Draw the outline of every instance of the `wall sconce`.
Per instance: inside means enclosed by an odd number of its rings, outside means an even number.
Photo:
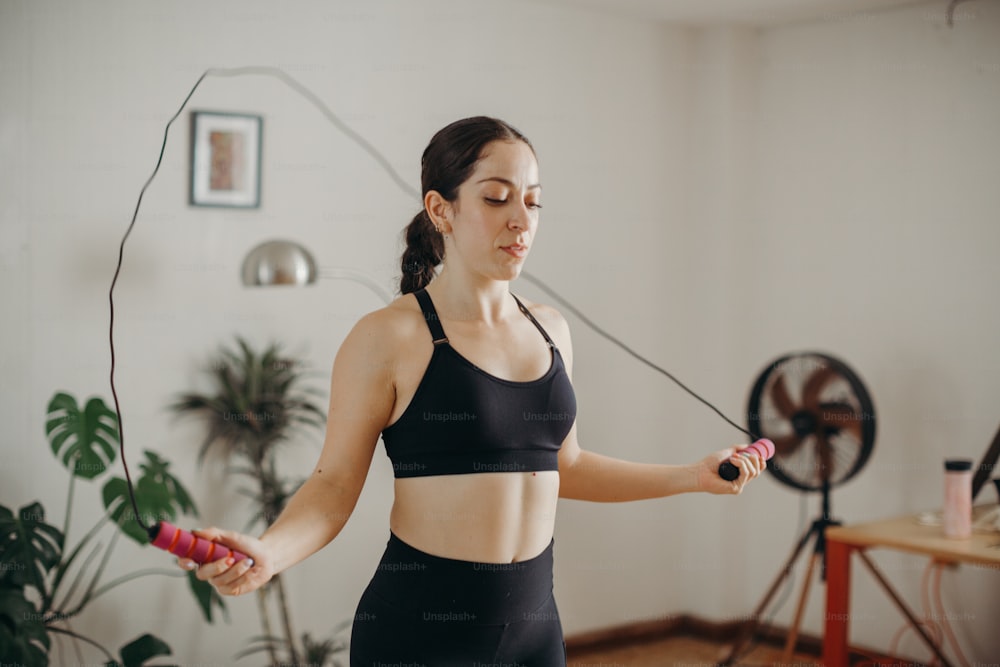
[[[376,294],[387,304],[392,301],[392,296],[387,290],[365,273],[354,269],[343,267],[324,267],[319,271],[313,256],[304,246],[289,240],[268,240],[250,249],[243,262],[241,273],[243,286],[250,287],[289,286],[302,286],[314,284],[318,278],[329,279],[348,279],[365,286]]]
[[[244,259],[241,272],[243,286],[274,286],[278,285],[301,286],[315,283],[317,278],[317,268],[313,256],[302,245],[286,240],[268,240],[251,249]]]

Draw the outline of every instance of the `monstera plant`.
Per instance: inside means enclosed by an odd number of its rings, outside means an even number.
[[[67,542],[78,479],[92,481],[105,476],[117,457],[118,429],[116,416],[100,398],[90,398],[82,408],[73,396],[60,391],[53,396],[47,407],[46,432],[53,453],[70,472],[68,499],[61,529],[47,522],[45,508],[37,501],[23,506],[16,512],[0,504],[0,654],[4,661],[27,667],[48,666],[53,635],[94,647],[102,653],[107,667],[140,667],[152,658],[171,654],[169,646],[161,639],[146,633],[122,646],[117,657],[95,639],[78,634],[68,624],[97,598],[128,581],[150,575],[185,576],[206,620],[212,622],[215,605],[225,611],[222,601],[210,586],[174,569],[139,569],[105,581],[107,562],[121,535],[141,544],[148,543],[148,535],[135,521],[125,478],[115,477],[106,480],[101,493],[105,513],[72,547]],[[169,473],[169,463],[147,449],[136,484],[138,509],[145,520],[173,520],[181,513],[197,516],[195,505],[181,483]],[[94,541],[101,533],[112,532],[106,545]]]

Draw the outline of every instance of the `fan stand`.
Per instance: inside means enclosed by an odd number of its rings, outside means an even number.
[[[732,646],[726,658],[717,667],[727,667],[734,662],[739,652],[756,634],[760,625],[760,619],[784,580],[788,577],[797,559],[810,540],[815,538],[813,554],[810,560],[795,614],[794,620],[786,641],[782,662],[786,663],[790,662],[797,640],[800,625],[810,591],[813,572],[817,563],[821,563],[821,580],[826,581],[825,540],[825,531],[826,527],[842,525],[840,521],[830,519],[830,488],[828,479],[823,482],[822,493],[822,516],[814,520],[808,530],[802,535],[792,553],[758,606],[750,617],[750,622]]]

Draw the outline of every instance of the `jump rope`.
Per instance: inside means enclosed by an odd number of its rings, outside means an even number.
[[[250,75],[270,76],[281,80],[311,103],[335,126],[358,145],[384,169],[390,177],[403,191],[419,200],[421,195],[407,183],[377,149],[340,119],[317,95],[279,68],[267,66],[233,68],[208,68],[198,79],[176,112],[166,124],[158,160],[151,174],[141,189],[130,223],[120,242],[116,269],[108,292],[110,311],[109,334],[110,356],[110,383],[117,419],[121,460],[126,476],[127,486],[135,520],[147,533],[152,545],[182,558],[190,559],[200,564],[231,557],[235,563],[247,559],[247,555],[216,542],[207,540],[162,520],[150,525],[144,521],[138,507],[133,484],[125,457],[125,438],[122,413],[115,384],[116,356],[114,346],[114,289],[121,271],[125,244],[135,225],[141,205],[143,196],[157,174],[162,163],[171,126],[181,114],[200,85],[208,76],[231,77]],[[770,440],[761,438],[733,421],[711,403],[699,395],[666,370],[639,354],[597,325],[540,280],[524,271],[519,275],[533,283],[574,315],[588,327],[638,360],[667,377],[689,394],[712,410],[727,423],[756,441],[740,453],[753,451],[766,460],[774,455],[774,445]],[[719,465],[719,476],[729,481],[739,478],[739,469],[727,460]]]

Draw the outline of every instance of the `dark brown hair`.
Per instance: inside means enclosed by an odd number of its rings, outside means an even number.
[[[438,131],[424,150],[421,161],[421,193],[424,197],[430,191],[437,191],[446,201],[453,202],[457,199],[459,188],[471,175],[484,147],[494,141],[522,141],[534,150],[527,138],[512,126],[496,118],[478,116],[455,121]],[[434,270],[444,258],[444,240],[430,219],[425,209],[421,209],[404,230],[406,246],[401,261],[400,293],[405,294],[417,291],[429,284],[435,275]]]

